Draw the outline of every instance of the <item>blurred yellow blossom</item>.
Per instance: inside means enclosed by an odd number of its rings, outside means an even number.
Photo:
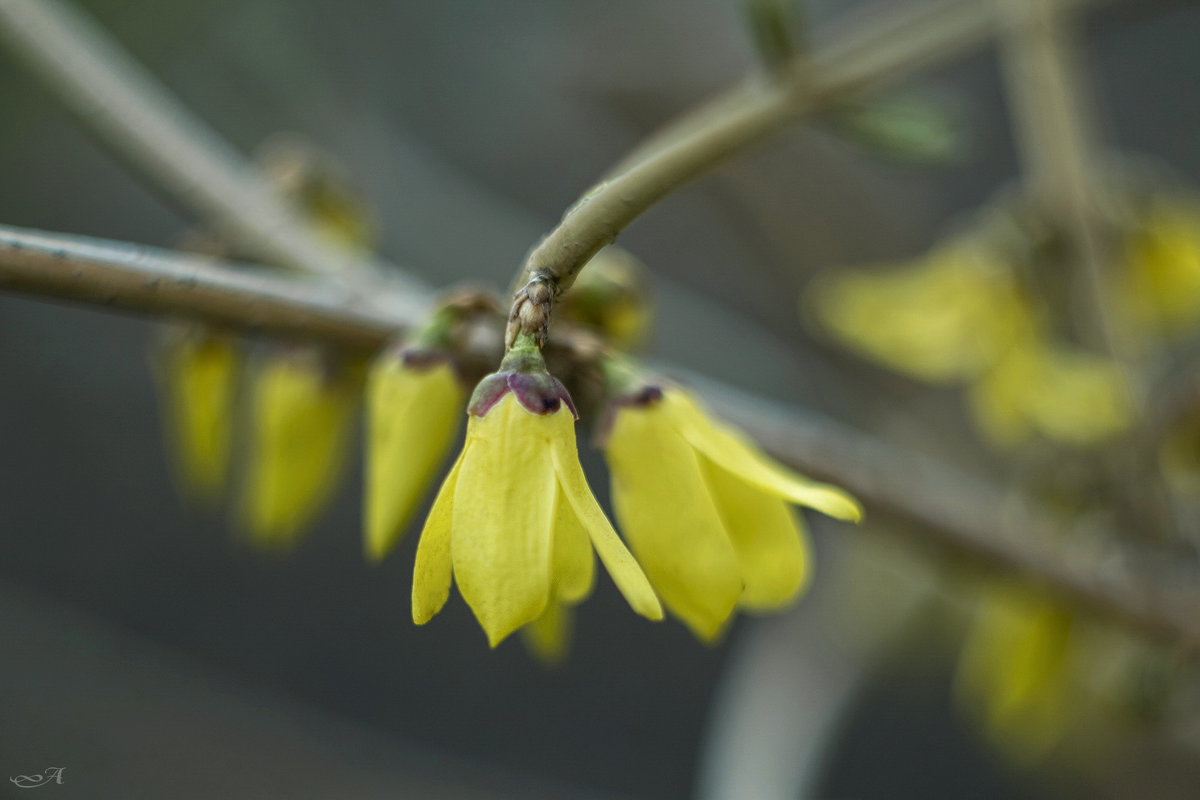
[[[995,444],[1008,445],[1019,443],[1035,433],[1049,439],[1076,445],[1084,445],[1104,440],[1124,430],[1132,422],[1133,407],[1123,374],[1113,361],[1076,348],[1050,344],[1031,337],[1012,346],[970,389],[971,409],[980,428]]]
[[[371,366],[366,387],[365,488],[364,498],[365,548],[370,559],[380,560],[398,541],[444,459],[458,430],[466,401],[466,393],[450,359],[433,350],[411,347],[386,351]]]
[[[257,367],[253,375],[250,402],[250,441],[245,490],[241,511],[252,541],[261,546],[286,548],[294,544],[302,530],[329,499],[344,465],[349,434],[357,401],[359,382],[356,369],[327,357],[319,350],[304,348],[271,357]]]
[[[1060,605],[1032,589],[1002,587],[991,590],[982,597],[961,654],[955,689],[960,702],[979,719],[988,735],[1009,754],[1021,762],[1031,762],[1046,755],[1060,740],[1069,726],[1075,685],[1071,661],[1072,614]]]
[[[810,556],[804,527],[788,503],[805,505],[841,519],[859,520],[860,504],[841,489],[802,478],[770,460],[745,436],[708,418],[689,394],[677,387],[643,384],[623,392],[614,402],[603,446],[612,476],[614,508],[623,532],[667,608],[704,640],[715,639],[736,607],[760,611],[784,606],[796,598],[808,582]]]
[[[1200,322],[1200,200],[1162,197],[1152,200],[1137,229],[1127,238],[1125,248],[1126,267],[1119,272],[1118,296],[1125,322],[1135,337],[1175,335],[1193,328]]]
[[[227,483],[233,439],[233,409],[236,398],[239,356],[236,341],[228,335],[197,326],[171,328],[155,359],[160,401],[172,450],[173,461],[183,489],[205,501],[216,500]]]
[[[817,280],[812,291],[818,317],[840,340],[858,352],[896,370],[930,382],[954,381],[974,376],[991,366],[1013,340],[1032,325],[1032,316],[1007,269],[983,249],[957,243],[939,248],[926,258],[899,265],[861,269],[840,269]]]

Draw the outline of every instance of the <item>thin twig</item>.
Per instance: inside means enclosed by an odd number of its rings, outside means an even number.
[[[513,324],[529,334],[540,334],[533,326],[547,322],[550,305],[569,286],[589,259],[664,195],[726,159],[741,152],[800,117],[842,97],[892,84],[934,64],[942,63],[988,41],[1002,21],[993,4],[970,0],[928,0],[911,6],[872,9],[877,14],[815,52],[799,57],[793,67],[748,81],[672,123],[635,150],[567,212],[562,221],[531,251],[516,278]],[[527,289],[538,288],[546,306],[530,314]],[[1057,6],[1081,6],[1098,0],[1039,0]]]
[[[1116,359],[1121,351],[1111,318],[1110,276],[1111,260],[1098,203],[1099,182],[1093,179],[1100,145],[1090,90],[1081,71],[1078,49],[1070,22],[1061,10],[1041,0],[998,0],[1004,12],[1006,30],[1001,50],[1006,74],[1006,85],[1029,189],[1064,228],[1082,301],[1077,310],[1083,337],[1095,349]]]
[[[807,474],[842,485],[863,499],[869,511],[916,523],[910,533],[993,569],[1041,582],[1082,607],[1158,639],[1189,648],[1200,648],[1200,595],[1192,588],[1180,592],[1158,571],[1151,582],[1109,551],[1086,554],[1052,548],[1054,525],[1037,513],[1008,510],[1002,493],[943,464],[893,447],[819,416],[773,404],[725,385],[688,375],[716,412],[742,426],[780,460]],[[156,314],[177,313],[244,330],[324,340],[354,347],[375,348],[396,330],[421,318],[423,307],[365,305],[362,296],[333,292],[328,282],[255,272],[248,274],[223,262],[116,242],[0,227],[0,289],[124,310]]]
[[[339,276],[355,271],[385,273],[392,284],[416,297],[428,290],[392,265],[372,261],[314,235],[309,225],[263,181],[257,169],[216,133],[174,98],[167,89],[104,32],[72,5],[58,0],[0,0],[0,38],[94,131],[165,190],[186,210],[195,213],[255,257],[267,262],[312,273]]]
[[[318,276],[299,279],[271,270],[244,269],[203,257],[112,241],[0,226],[0,290],[63,299],[135,312],[180,317],[247,331],[327,341],[355,348],[377,348],[399,329],[420,321],[427,310],[424,302],[401,295],[385,295]]]

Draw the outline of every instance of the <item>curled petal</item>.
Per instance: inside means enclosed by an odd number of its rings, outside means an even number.
[[[452,577],[452,565],[450,551],[452,512],[459,471],[467,452],[465,447],[443,482],[428,516],[419,541],[416,556],[412,592],[412,610],[414,622],[419,625],[425,623],[438,613],[448,598]]]
[[[672,416],[684,437],[701,454],[720,466],[769,493],[798,504],[813,508],[836,518],[857,521],[863,516],[861,506],[851,495],[836,487],[810,480],[782,467],[760,452],[756,445],[738,432],[714,422],[683,392],[676,390],[665,393],[663,403],[670,407]]]
[[[561,411],[554,415],[563,429],[561,434],[554,442],[553,455],[560,488],[570,504],[618,589],[636,613],[653,620],[660,620],[663,615],[662,608],[645,574],[621,541],[591,492],[578,460],[573,427],[570,416]]]

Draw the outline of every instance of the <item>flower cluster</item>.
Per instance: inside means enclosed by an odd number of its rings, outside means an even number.
[[[593,549],[632,609],[648,619],[661,619],[664,605],[704,640],[714,639],[737,609],[762,610],[785,606],[803,590],[810,568],[806,536],[789,503],[803,504],[842,519],[859,519],[858,503],[839,489],[804,479],[775,464],[741,435],[711,420],[684,389],[635,377],[626,366],[608,370],[610,389],[603,425],[603,447],[612,476],[615,512],[632,554],[593,497],[576,452],[575,405],[566,389],[549,371],[533,338],[520,338],[498,370],[479,381],[469,403],[466,442],[436,495],[418,544],[412,592],[414,621],[423,625],[441,609],[455,583],[494,646],[518,629],[535,652],[551,658],[561,653],[572,607],[588,595],[594,583]],[[398,401],[386,402],[379,387],[371,390],[372,429],[395,431],[387,437],[371,436],[368,508],[404,508],[403,512],[368,514],[368,550],[377,558],[387,551],[448,442],[450,425],[431,406],[454,406],[451,394],[425,393],[421,387],[440,385],[429,368],[388,354],[376,362],[370,386],[388,386]],[[388,465],[415,454],[405,471]]]

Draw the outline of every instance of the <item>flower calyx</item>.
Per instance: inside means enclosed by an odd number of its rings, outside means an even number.
[[[507,394],[511,392],[518,401],[527,411],[537,414],[547,414],[557,411],[564,403],[577,419],[578,414],[570,396],[563,384],[548,371],[543,357],[532,336],[525,334],[517,338],[516,346],[509,350],[501,363],[499,370],[483,378],[477,386],[468,405],[468,413],[473,416],[483,416]]]

